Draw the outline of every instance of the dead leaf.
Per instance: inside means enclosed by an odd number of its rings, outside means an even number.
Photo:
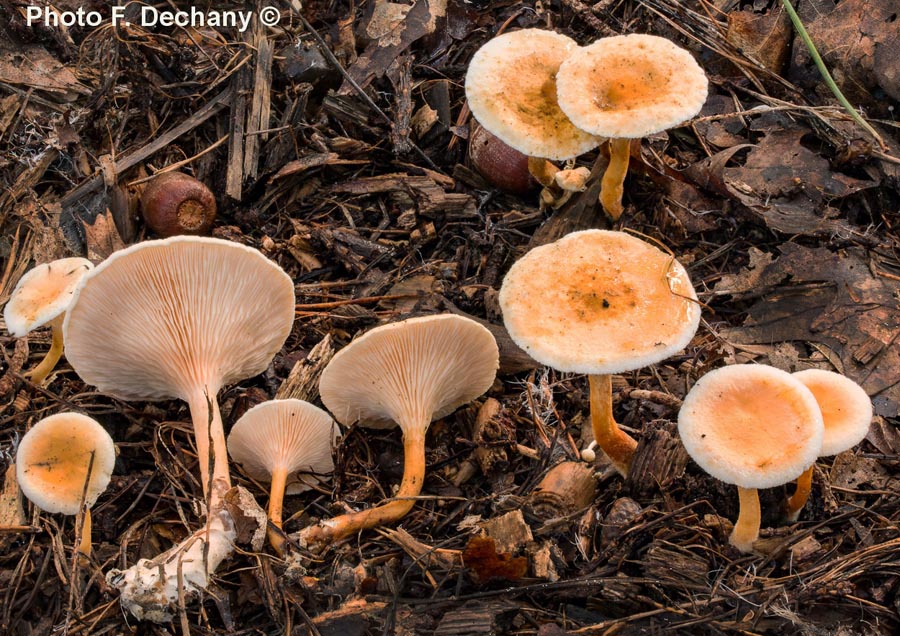
[[[0,82],[31,88],[49,93],[63,101],[72,101],[79,95],[89,95],[91,91],[79,82],[73,71],[56,60],[47,50],[40,46],[19,44],[9,48],[9,44],[0,44]]]
[[[447,0],[418,0],[415,4],[405,12],[396,8],[384,8],[380,11],[385,15],[378,21],[376,30],[381,34],[369,44],[364,51],[348,69],[348,73],[359,87],[365,88],[374,79],[382,76],[394,61],[417,40],[434,32],[438,19],[446,16]],[[339,95],[352,94],[356,89],[346,80],[338,91]],[[394,3],[382,3],[382,7]],[[397,20],[403,12],[402,19]]]
[[[842,91],[852,104],[863,105],[873,114],[889,118],[889,102],[876,94],[879,88],[896,100],[900,100],[900,73],[896,62],[900,57],[900,25],[898,21],[898,6],[896,0],[806,0],[798,6],[799,13],[818,51]],[[817,90],[832,99],[810,57],[807,49],[799,38],[795,38],[792,69],[789,79],[799,83],[803,88]]]
[[[861,180],[831,170],[827,159],[802,145],[801,140],[810,130],[795,126],[791,128],[770,127],[763,139],[748,154],[743,166],[724,168],[722,175],[727,194],[763,218],[768,227],[789,234],[820,235],[848,235],[853,229],[842,220],[826,218],[825,211],[829,202],[878,185],[875,181]]]
[[[88,259],[95,263],[99,263],[107,258],[114,252],[125,248],[125,244],[118,232],[110,211],[96,215],[92,225],[82,219],[85,235],[85,241]]]
[[[876,489],[884,489],[891,480],[886,470],[877,460],[856,455],[851,451],[847,451],[836,456],[829,475],[829,482],[832,487],[853,490],[857,490],[869,488]]]
[[[900,349],[895,343],[900,333],[900,313],[897,300],[900,295],[900,282],[892,278],[873,275],[869,267],[870,254],[859,247],[833,252],[826,248],[810,248],[787,242],[780,247],[781,255],[776,259],[757,254],[753,269],[723,280],[721,290],[735,296],[758,300],[749,308],[743,326],[719,332],[728,342],[739,344],[772,344],[792,341],[824,344],[840,358],[844,374],[860,384],[873,399],[876,413],[885,417],[895,417],[900,411]]]
[[[767,13],[761,14],[750,11],[733,11],[728,14],[727,19],[728,26],[725,39],[751,58],[758,61],[767,69],[777,74],[781,73],[788,58],[791,31],[789,18],[781,6]]]

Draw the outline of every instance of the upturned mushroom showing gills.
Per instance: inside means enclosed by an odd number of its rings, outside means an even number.
[[[690,53],[664,38],[641,33],[602,38],[574,52],[560,65],[557,80],[558,103],[561,109],[572,123],[583,131],[609,139],[610,162],[601,182],[601,204],[613,221],[621,217],[623,186],[629,163],[630,140],[657,133],[680,124],[694,116],[700,111],[707,97],[708,81],[704,72]]]
[[[541,29],[524,29],[503,34],[490,40],[473,55],[466,74],[465,88],[468,105],[479,124],[506,144],[529,157],[529,170],[541,184],[546,186],[552,184],[556,169],[546,159],[571,159],[596,147],[604,140],[575,127],[557,104],[556,73],[564,59],[579,47],[575,41],[561,34]]]
[[[499,295],[504,323],[512,339],[534,359],[559,371],[585,373],[589,376],[592,428],[597,444],[623,476],[627,474],[636,445],[636,441],[619,428],[612,413],[611,375],[637,369],[664,360],[687,346],[699,326],[701,310],[687,273],[674,257],[627,233],[601,230],[588,230],[569,234],[555,242],[535,248],[513,264],[503,281]]]
[[[817,369],[809,369],[794,373],[793,377],[802,382],[814,395],[822,414],[824,425],[824,434],[820,456],[832,456],[848,450],[863,440],[868,432],[873,416],[873,410],[871,401],[863,388],[851,379],[838,373]],[[789,521],[796,521],[811,492],[813,467],[812,465],[797,478],[795,491],[786,504],[786,515]]]
[[[221,387],[263,372],[282,346],[294,322],[294,285],[285,272],[255,249],[219,239],[181,236],[141,243],[115,253],[83,279],[64,324],[67,358],[81,378],[104,392],[126,400],[182,399],[188,404],[192,418],[202,486],[207,502],[208,523],[192,537],[151,563],[142,561],[125,573],[112,571],[107,578],[122,591],[122,601],[135,615],[165,621],[168,604],[178,598],[178,580],[190,591],[206,587],[208,576],[233,549],[234,525],[224,506],[224,496],[231,486],[224,431],[216,397]]]
[[[499,364],[498,346],[491,332],[475,321],[457,315],[443,314],[409,319],[375,328],[355,340],[335,355],[323,372],[320,381],[320,398],[338,422],[377,428],[399,426],[403,434],[404,474],[398,491],[391,501],[360,512],[346,514],[304,529],[299,538],[311,547],[320,548],[360,531],[399,520],[410,511],[423,486],[425,470],[425,437],[431,421],[445,416],[484,393],[493,383]]]
[[[48,512],[77,515],[84,505],[83,522],[80,529],[81,539],[78,551],[86,556],[91,554],[91,520],[90,509],[109,484],[116,456],[113,440],[104,428],[90,417],[75,413],[60,413],[43,419],[34,425],[22,438],[16,454],[16,477],[23,494],[38,507]]]
[[[34,329],[49,324],[52,330],[51,347],[41,362],[27,374],[35,385],[40,385],[49,376],[61,357],[64,349],[62,324],[76,288],[84,275],[94,267],[87,259],[77,257],[61,259],[36,266],[21,278],[13,291],[4,311],[4,317],[9,333],[16,337],[22,337]]]
[[[282,509],[284,493],[297,494],[312,487],[316,479],[333,473],[332,450],[339,436],[338,427],[328,413],[310,403],[295,399],[266,401],[250,409],[234,424],[227,440],[228,449],[232,458],[253,479],[271,483],[268,516],[272,524],[280,530],[282,526]],[[283,554],[284,539],[281,533],[270,529],[268,536],[270,543],[279,555]]]
[[[821,450],[824,428],[822,415],[811,391],[789,373],[766,365],[743,364],[719,368],[701,377],[685,397],[678,419],[679,434],[688,453],[699,466],[713,477],[738,487],[740,511],[729,542],[741,552],[750,552],[759,534],[761,519],[757,489],[777,487],[795,479],[814,463]]]

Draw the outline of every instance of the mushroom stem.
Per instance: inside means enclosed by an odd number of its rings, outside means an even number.
[[[614,221],[619,219],[623,212],[622,199],[624,188],[624,181],[627,174],[630,156],[630,139],[614,138],[609,140],[610,161],[601,181],[600,201],[604,210]]]
[[[283,499],[285,491],[288,472],[284,467],[279,467],[272,472],[268,510],[268,517],[272,525],[280,530],[282,527],[282,519]],[[282,534],[270,527],[267,533],[270,544],[279,556],[283,556],[284,546],[284,539]]]
[[[50,348],[40,363],[32,370],[28,374],[33,384],[40,386],[56,366],[62,355],[64,350],[64,343],[62,325],[65,314],[62,314],[49,323],[52,330],[52,339]]]
[[[346,514],[323,522],[319,525],[308,528],[300,535],[310,544],[322,545],[343,539],[361,530],[383,525],[399,520],[411,510],[415,503],[414,498],[420,494],[424,482],[425,466],[425,432],[427,428],[427,424],[414,427],[404,427],[404,475],[398,491],[392,501],[357,513]]]
[[[92,520],[90,508],[85,508],[83,516],[83,521],[81,525],[81,533],[80,542],[78,548],[78,552],[86,557],[90,557],[92,549],[92,543],[91,539],[92,531]]]
[[[748,553],[752,551],[754,542],[758,539],[761,520],[760,505],[757,490],[738,487],[739,501],[739,516],[728,541],[741,552]]]
[[[222,506],[224,495],[231,487],[228,465],[226,441],[221,416],[216,398],[217,390],[204,386],[201,390],[195,391],[187,400],[192,418],[198,453],[201,479],[204,495],[208,502],[208,512],[215,512]],[[210,476],[210,462],[213,467]]]
[[[793,494],[788,499],[786,503],[786,517],[788,521],[794,522],[798,520],[799,516],[809,497],[811,490],[814,466],[811,466],[799,476],[796,481],[796,488]]]
[[[612,413],[612,384],[610,375],[593,375],[589,376],[590,398],[590,405],[593,433],[598,446],[607,456],[618,472],[623,476],[627,475],[636,448],[638,443],[619,428]]]
[[[555,184],[555,176],[559,169],[553,163],[546,159],[542,158],[528,156],[528,169],[532,176],[543,186],[548,187]]]

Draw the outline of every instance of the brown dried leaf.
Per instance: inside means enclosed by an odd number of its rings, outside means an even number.
[[[785,11],[780,7],[766,14],[759,14],[749,11],[733,11],[727,15],[728,28],[726,34],[726,40],[751,58],[757,60],[766,68],[780,75],[788,58],[790,39],[790,21]]]
[[[843,373],[860,384],[873,399],[877,414],[887,417],[896,416],[900,410],[900,349],[894,344],[900,332],[900,314],[896,301],[900,294],[900,282],[892,278],[874,275],[869,268],[869,253],[857,247],[835,253],[825,248],[809,248],[787,242],[780,247],[781,255],[776,259],[758,257],[753,270],[722,281],[722,291],[738,296],[745,294],[758,299],[749,309],[745,323],[740,327],[724,330],[720,335],[734,344],[770,344],[793,341],[824,344],[840,359]]]
[[[900,25],[896,0],[806,0],[799,5],[800,16],[818,51],[846,97],[854,104],[861,104],[881,116],[887,116],[889,103],[875,94],[879,88],[896,100],[900,100],[900,72],[896,63],[900,56]],[[818,71],[812,63],[808,51],[798,37],[794,44],[792,79],[800,82],[804,87],[817,89],[830,98],[830,94],[824,86]]]
[[[743,166],[723,169],[723,182],[729,195],[763,218],[768,226],[783,233],[813,235],[845,235],[851,230],[844,221],[826,218],[823,213],[829,201],[847,196],[864,189],[877,186],[877,182],[856,179],[830,169],[827,159],[803,146],[800,139],[810,131],[803,128],[784,129],[774,127],[767,130],[764,138],[749,153]]]
[[[93,262],[98,263],[104,260],[116,251],[125,248],[125,244],[116,227],[111,213],[108,209],[105,213],[98,214],[91,225],[83,219],[82,222],[85,233],[85,241],[87,252],[87,258]]]

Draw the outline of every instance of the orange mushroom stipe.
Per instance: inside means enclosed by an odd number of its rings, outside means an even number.
[[[91,555],[91,522],[90,509],[109,483],[115,462],[116,453],[112,438],[101,425],[91,418],[77,413],[60,413],[43,419],[33,426],[22,438],[16,454],[17,480],[24,495],[38,507],[48,512],[75,515],[83,511],[82,525],[76,532],[81,538],[77,551],[86,556]]]
[[[392,500],[368,510],[343,515],[304,529],[299,538],[310,547],[320,548],[365,529],[397,521],[411,510],[423,486],[425,473],[425,436],[431,421],[445,416],[484,393],[493,383],[499,364],[499,351],[493,335],[479,323],[457,315],[443,314],[409,319],[375,328],[352,342],[336,355],[322,373],[319,386],[322,400],[338,422],[377,428],[399,426],[403,434],[404,458],[404,475],[398,491]]]
[[[813,394],[791,374],[769,366],[745,364],[720,368],[701,377],[686,396],[679,414],[678,430],[686,450],[698,465],[713,477],[739,487],[740,513],[729,542],[742,552],[750,552],[759,533],[760,513],[757,489],[778,486],[798,477],[814,462],[821,448],[824,429],[822,417]]]
[[[312,487],[317,477],[333,473],[332,449],[340,435],[337,425],[325,411],[307,402],[294,399],[265,401],[249,410],[233,425],[227,441],[228,451],[234,461],[253,479],[271,482],[268,517],[275,529],[270,528],[268,534],[269,542],[279,555],[284,554],[284,537],[281,531],[284,493],[297,494]]]
[[[19,280],[4,310],[4,319],[11,336],[20,337],[43,325],[50,325],[52,332],[51,346],[42,361],[26,374],[35,385],[41,385],[56,366],[64,351],[63,321],[77,287],[83,276],[94,267],[87,259],[75,257],[62,259],[39,265],[28,272]]]
[[[686,271],[672,256],[629,234],[602,230],[588,230],[570,234],[555,242],[533,249],[512,266],[504,279],[499,296],[505,326],[513,340],[536,360],[560,371],[589,374],[591,418],[596,442],[621,474],[627,474],[637,443],[616,425],[612,410],[611,375],[637,369],[663,360],[683,349],[690,341],[699,326],[701,310]]]
[[[848,450],[863,440],[868,432],[873,416],[873,410],[871,401],[863,388],[852,380],[838,373],[816,369],[809,369],[792,374],[795,378],[804,384],[813,394],[819,406],[824,421],[824,435],[820,456],[831,456]],[[785,514],[788,521],[796,521],[811,492],[814,466],[810,466],[797,480],[795,491],[786,501]]]
[[[629,159],[629,140],[644,137],[678,125],[694,116],[701,110],[708,94],[708,79],[690,53],[664,38],[643,34],[630,34],[603,38],[571,53],[560,66],[556,77],[559,106],[571,122],[581,130],[610,140],[610,163],[602,180],[600,200],[605,210],[614,221],[622,214],[622,197]]]

